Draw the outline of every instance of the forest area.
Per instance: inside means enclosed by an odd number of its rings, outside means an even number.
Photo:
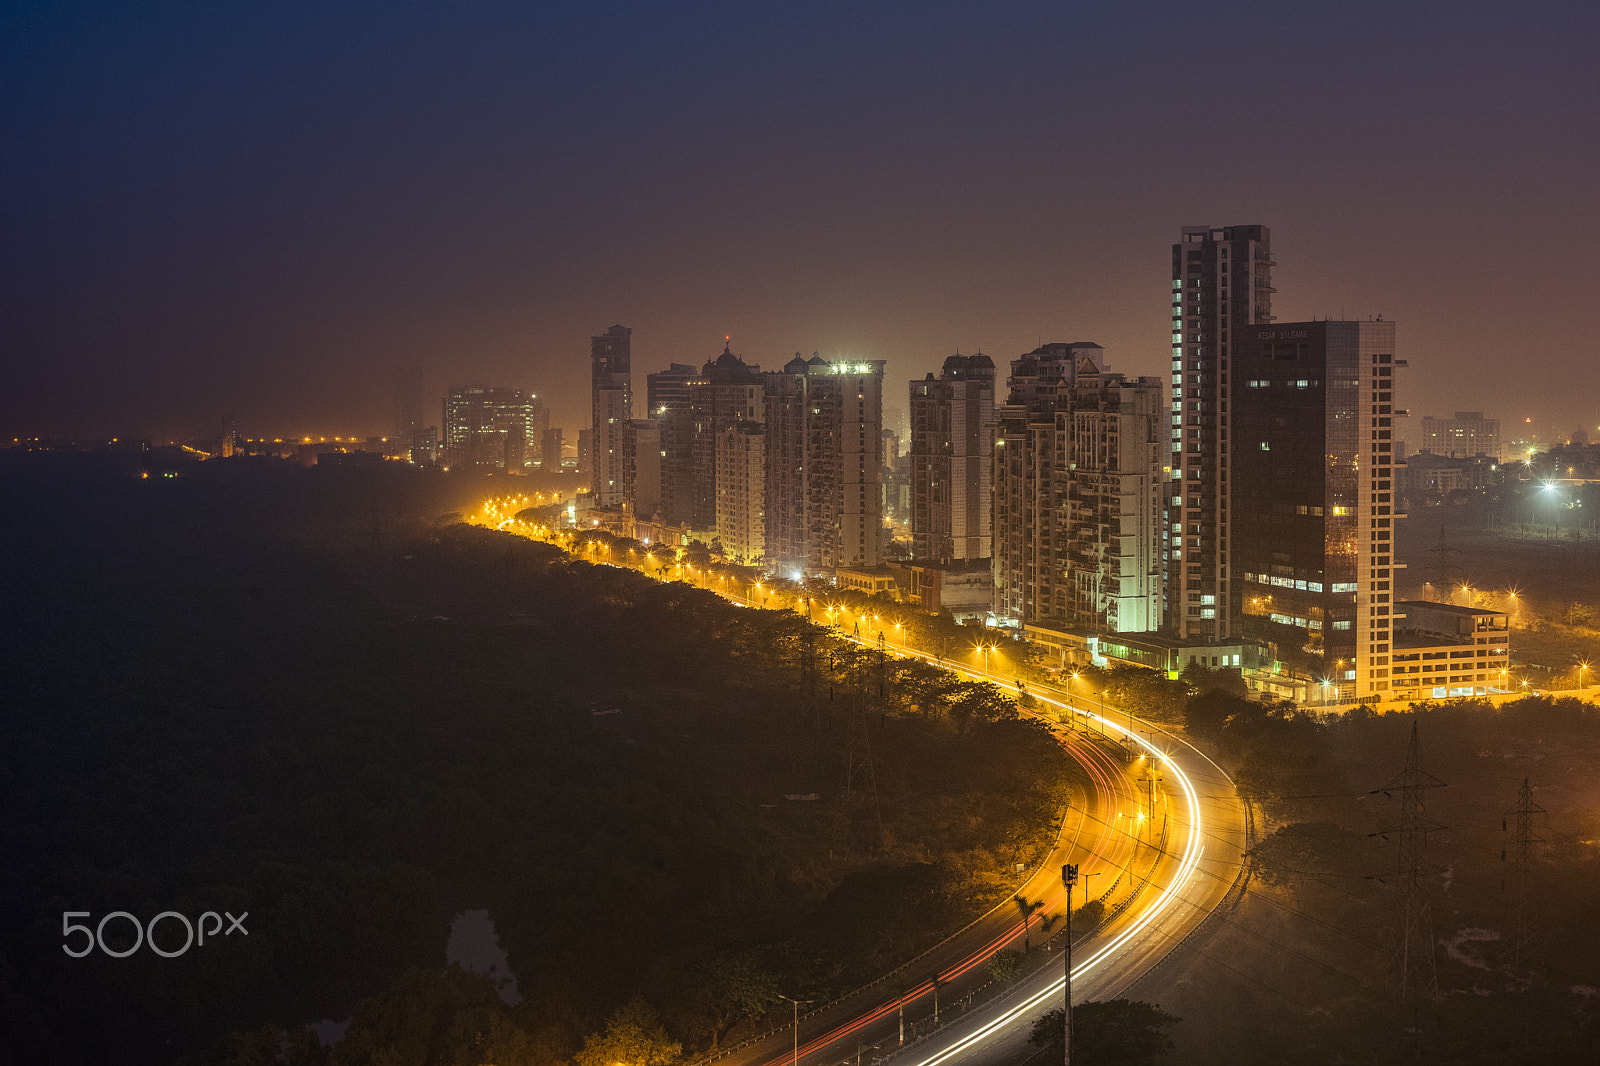
[[[788,994],[823,999],[894,966],[1008,895],[1008,886],[1048,845],[1073,779],[1072,763],[999,689],[836,641],[789,613],[745,611],[703,591],[569,558],[551,547],[459,524],[460,511],[489,488],[412,471],[309,470],[269,461],[209,464],[156,483],[93,456],[9,456],[0,474],[16,507],[5,534],[3,669],[14,694],[5,704],[0,939],[0,1061],[149,1063],[581,1063],[590,1039],[635,1039],[690,1056],[762,1023],[779,982]],[[63,952],[63,914],[248,913],[248,936],[218,937],[180,956]],[[471,907],[489,910],[523,995],[509,1005],[488,978],[443,965],[451,919]],[[349,1024],[330,1049],[306,1027],[325,1020]],[[120,951],[133,936],[111,926],[105,944]]]

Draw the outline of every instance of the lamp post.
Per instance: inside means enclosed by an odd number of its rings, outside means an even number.
[[[778,998],[791,1002],[794,1006],[794,1053],[793,1062],[794,1066],[798,1066],[798,1014],[799,1006],[810,1004],[814,1001],[803,1001],[777,993]]]
[[[1064,1000],[1064,1066],[1071,1066],[1072,1034],[1072,1007],[1071,994],[1072,972],[1072,931],[1071,926],[1072,904],[1072,890],[1078,879],[1078,866],[1074,864],[1065,864],[1062,868],[1062,881],[1067,890]]]

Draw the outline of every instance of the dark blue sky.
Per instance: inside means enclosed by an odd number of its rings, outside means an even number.
[[[586,416],[587,337],[618,321],[634,327],[636,372],[711,356],[727,333],[747,359],[775,367],[796,351],[890,359],[892,404],[904,408],[904,384],[959,348],[1007,359],[1046,340],[1098,339],[1118,369],[1161,374],[1166,364],[1168,247],[1183,224],[1260,222],[1273,226],[1280,318],[1378,314],[1397,319],[1415,414],[1477,408],[1548,430],[1600,425],[1600,354],[1591,325],[1600,246],[1600,4],[1069,4],[7,4],[0,16],[0,433],[171,435],[213,431],[228,411],[247,435],[387,431],[395,364],[420,363],[431,396],[450,383],[486,381],[536,388],[571,430]]]

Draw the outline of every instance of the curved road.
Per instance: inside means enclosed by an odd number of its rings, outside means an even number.
[[[1029,691],[1042,707],[1027,713],[1048,725],[1087,774],[1090,788],[1069,811],[1050,855],[1017,892],[1032,908],[1024,928],[1022,908],[1005,902],[903,967],[904,980],[887,977],[799,1018],[798,1032],[786,1025],[709,1060],[732,1066],[773,1066],[793,1062],[828,1066],[856,1060],[870,1048],[873,1062],[925,1066],[957,1062],[982,1066],[1021,1062],[1033,1050],[1026,1040],[1034,1019],[1063,1002],[1062,956],[1024,967],[1024,976],[1002,994],[993,996],[987,962],[998,950],[1021,948],[1026,936],[1033,958],[1060,945],[1038,946],[1056,932],[1067,901],[1059,870],[1064,863],[1079,864],[1080,882],[1073,902],[1103,897],[1114,918],[1074,949],[1073,1002],[1116,998],[1144,975],[1221,904],[1240,876],[1248,814],[1230,778],[1212,760],[1180,737],[1132,718],[1127,726],[1074,705],[1069,694],[1047,687]],[[913,655],[1007,688],[1004,677],[905,648],[892,653]],[[919,1028],[927,1033],[916,1042],[909,1035]],[[879,644],[841,634],[871,648]],[[942,1028],[931,1025],[937,1009]]]
[[[1080,866],[1080,887],[1074,891],[1074,905],[1105,894],[1107,905],[1125,904],[1119,915],[1074,949],[1073,1002],[1116,998],[1142,977],[1223,901],[1239,874],[1246,841],[1246,813],[1230,778],[1208,758],[1181,738],[1156,728],[1146,737],[1098,714],[1072,709],[1062,694],[1029,690],[1045,709],[1033,715],[1048,724],[1089,774],[1094,793],[1070,812],[1052,854],[1019,891],[1028,901],[1044,901],[1030,925],[1034,954],[1038,955],[1042,924],[1057,932],[1066,899],[1059,868],[1070,861]],[[1059,952],[1003,995],[966,1011],[961,1000],[989,980],[984,961],[998,949],[1022,947],[1020,911],[1007,903],[928,954],[960,959],[941,970],[942,1027],[917,1042],[900,1045],[900,996],[882,981],[800,1019],[798,1057],[788,1025],[717,1060],[732,1066],[773,1066],[793,1062],[821,1066],[852,1062],[863,1050],[878,1050],[872,1061],[927,1066],[948,1063],[998,1064],[1021,1062],[1034,1050],[1026,1041],[1034,1019],[1062,1004],[1064,980]],[[932,1022],[932,980],[923,980],[904,992],[907,1026]],[[1095,733],[1139,752],[1128,766],[1089,736]],[[1152,817],[1148,777],[1151,766],[1157,770]],[[1004,683],[980,670],[962,670],[976,677]],[[1003,929],[997,937],[982,939],[997,921]]]

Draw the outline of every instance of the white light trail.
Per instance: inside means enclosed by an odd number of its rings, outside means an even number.
[[[1167,910],[1193,878],[1204,851],[1197,792],[1185,773],[1160,749],[1128,729],[1101,716],[1088,712],[1078,712],[1123,735],[1129,741],[1141,746],[1160,763],[1182,791],[1191,813],[1188,832],[1177,873],[1171,882],[1129,926],[1073,969],[1072,976],[1075,981],[1090,973],[1145,930]],[[939,1066],[1007,1027],[1022,1020],[1053,1000],[1059,1001],[1066,981],[1058,976],[1050,985],[1010,1008],[980,1028],[920,1061],[916,1066]],[[1068,705],[1049,697],[1039,696],[1040,701],[1064,708]]]

